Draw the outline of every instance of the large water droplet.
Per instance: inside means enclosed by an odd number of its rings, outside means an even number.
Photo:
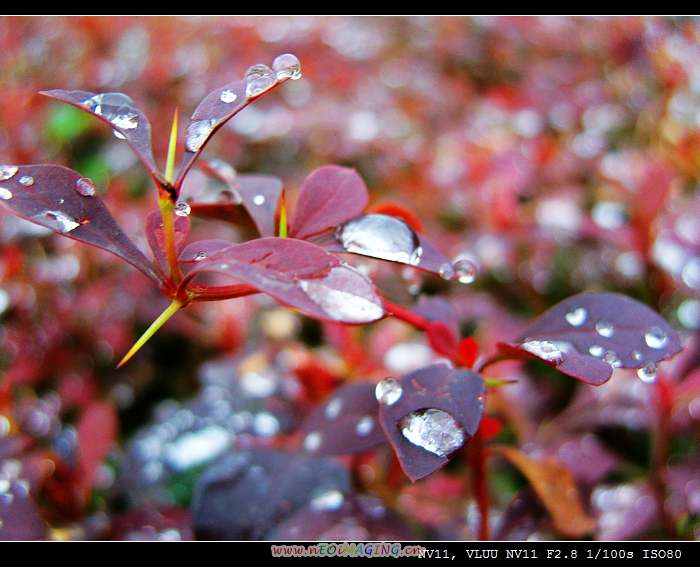
[[[557,364],[561,363],[563,359],[563,353],[559,347],[554,342],[545,340],[526,340],[521,344],[521,348],[533,354],[539,358],[546,361],[553,362]]]
[[[576,307],[566,313],[565,317],[568,324],[574,327],[579,327],[585,323],[588,314],[586,309],[582,307]]]
[[[216,120],[212,119],[195,120],[189,124],[186,131],[185,141],[186,149],[191,152],[198,152],[211,134],[216,124]]]
[[[34,216],[33,219],[44,225],[62,233],[68,233],[80,226],[80,223],[68,215],[60,211],[54,211],[48,210]]]
[[[26,187],[31,187],[34,183],[35,179],[31,176],[24,176],[20,177],[19,182],[20,184]]]
[[[666,334],[661,328],[657,327],[653,327],[646,331],[644,338],[646,343],[650,348],[655,349],[661,349],[665,347],[668,341],[668,338]]]
[[[233,103],[238,98],[236,93],[229,89],[224,89],[221,93],[219,98],[221,102],[228,104]]]
[[[315,303],[332,319],[352,323],[357,323],[373,321],[379,319],[384,315],[383,308],[378,304],[365,297],[335,288],[335,282],[340,284],[346,279],[347,271],[352,269],[346,266],[334,267],[326,277],[299,281],[299,285],[309,298]]]
[[[342,493],[335,489],[322,492],[318,495],[313,497],[310,503],[310,508],[315,511],[331,511],[339,509],[344,504],[344,497]]]
[[[401,398],[403,392],[401,384],[397,381],[388,377],[378,383],[375,388],[375,397],[380,403],[391,406]]]
[[[657,370],[655,362],[649,362],[637,370],[637,375],[642,381],[647,383],[651,383],[655,381],[657,374]]]
[[[2,165],[0,168],[0,181],[4,181],[10,179],[17,173],[19,168],[13,165]]]
[[[363,416],[356,425],[355,429],[356,435],[364,437],[370,434],[374,427],[374,419],[369,416]]]
[[[598,358],[602,357],[604,353],[604,350],[602,346],[598,345],[592,345],[589,349],[589,353],[593,356],[597,357]]]
[[[75,185],[75,189],[80,195],[88,197],[95,195],[96,191],[96,187],[93,181],[88,178],[84,177],[77,180]]]
[[[477,274],[477,268],[475,264],[466,258],[462,258],[457,260],[454,264],[454,273],[455,271],[454,279],[463,284],[470,284],[475,281]]]
[[[186,217],[190,215],[191,211],[191,206],[185,201],[179,201],[175,206],[175,214],[182,217]]]
[[[246,82],[246,95],[250,98],[258,96],[273,87],[277,82],[277,76],[275,72],[266,65],[262,64],[255,64],[247,70],[245,78]]]
[[[138,111],[132,99],[123,93],[102,93],[94,96],[83,102],[83,105],[90,109],[96,114],[102,116],[118,128],[124,130],[134,129],[138,127]]]
[[[612,323],[606,320],[602,320],[597,322],[595,326],[596,331],[599,335],[603,337],[608,338],[612,337],[614,333],[614,327]]]
[[[448,413],[438,409],[431,408],[415,411],[403,417],[399,425],[402,435],[411,443],[441,457],[445,457],[461,447],[465,441],[465,433],[455,419]]]
[[[284,53],[275,58],[272,64],[272,68],[275,72],[278,80],[290,78],[294,80],[300,79],[302,75],[300,61],[296,56],[290,53]]]
[[[329,401],[324,410],[324,414],[327,419],[334,419],[338,417],[342,409],[343,404],[341,398],[334,398]]]
[[[261,206],[265,204],[266,199],[264,195],[260,194],[256,195],[255,195],[253,199],[253,203],[257,206]]]
[[[12,199],[13,195],[13,193],[8,189],[4,187],[0,187],[0,199],[4,200],[8,200]]]
[[[406,223],[396,217],[380,214],[369,214],[341,225],[337,232],[337,237],[345,250],[359,254],[414,265],[419,263],[422,252],[417,236]]]

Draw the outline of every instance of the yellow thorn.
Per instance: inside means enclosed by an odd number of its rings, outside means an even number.
[[[176,108],[173,118],[169,141],[168,150],[165,173],[165,178],[168,183],[173,183],[175,161],[177,145],[178,129],[178,109]]]

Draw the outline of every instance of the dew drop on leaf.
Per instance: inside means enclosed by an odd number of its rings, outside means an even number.
[[[622,362],[616,352],[612,351],[613,350],[609,350],[604,353],[603,360],[614,368],[619,368],[622,366]]]
[[[399,424],[402,435],[411,443],[441,457],[445,457],[461,447],[465,441],[465,433],[453,417],[448,413],[438,409],[430,408],[412,412],[402,418]]]
[[[93,181],[88,178],[84,177],[77,180],[75,186],[76,191],[81,195],[87,197],[95,195],[96,191],[96,187]]]
[[[138,128],[138,112],[132,99],[123,93],[100,93],[84,101],[82,104],[88,108],[96,114],[105,118],[116,127],[123,130],[128,130]]]
[[[261,206],[265,204],[266,199],[264,195],[260,194],[256,195],[255,195],[253,199],[253,203],[257,206]]]
[[[17,166],[9,165],[2,165],[0,168],[0,181],[10,180],[17,172],[19,168]]]
[[[8,189],[4,187],[0,187],[0,199],[4,200],[8,200],[12,199],[13,195],[13,193]]]
[[[191,211],[191,206],[186,201],[181,201],[176,204],[175,209],[175,214],[182,217],[186,217],[190,215]]]
[[[359,436],[364,437],[368,435],[374,428],[374,419],[369,416],[363,416],[358,422],[355,428],[355,431]]]
[[[475,264],[467,259],[462,258],[456,261],[454,264],[455,279],[460,283],[465,284],[470,284],[475,281],[477,274],[477,269]]]
[[[185,145],[187,150],[194,153],[199,151],[212,132],[216,124],[216,120],[212,119],[204,119],[191,122],[187,128],[185,139]]]
[[[548,362],[560,363],[563,359],[563,354],[559,347],[554,342],[543,340],[526,340],[521,344],[521,348]]]
[[[285,53],[276,57],[273,62],[272,67],[276,74],[277,79],[281,80],[289,78],[293,80],[299,79],[302,77],[300,61],[296,56],[290,53]]]
[[[612,337],[614,333],[614,326],[609,321],[605,320],[600,320],[602,321],[597,322],[595,326],[596,331],[599,335],[603,337],[608,338]]]
[[[648,383],[652,383],[655,381],[657,374],[657,368],[655,362],[649,362],[642,367],[637,370],[637,376],[644,382]]]
[[[237,94],[233,92],[233,91],[229,89],[224,89],[221,93],[219,98],[221,102],[228,104],[235,102],[237,98]]]
[[[644,337],[645,341],[648,346],[653,349],[662,349],[666,345],[668,341],[668,337],[662,329],[658,327],[653,327],[646,331]]]
[[[314,431],[307,434],[303,441],[303,445],[306,451],[310,452],[314,452],[320,447],[322,440],[321,433]]]
[[[199,251],[201,252],[196,253],[193,259],[196,262],[202,261],[208,257],[207,253],[203,251]]]
[[[274,86],[277,82],[277,75],[271,68],[263,64],[257,64],[250,67],[247,71],[245,76],[246,84],[246,96],[249,98],[255,97],[265,92]]]
[[[603,356],[604,352],[604,350],[602,346],[598,345],[592,345],[589,349],[589,353],[593,356],[599,358]]]
[[[339,398],[334,398],[325,406],[324,413],[327,419],[334,419],[338,417],[342,409],[342,400]]]
[[[635,351],[632,351],[631,355],[634,361],[638,362],[642,361],[643,357],[642,353],[639,351],[637,350],[633,350]]]
[[[80,226],[80,223],[68,215],[60,211],[55,211],[49,210],[38,214],[33,217],[35,221],[62,233],[68,233]]]
[[[32,186],[34,183],[34,178],[31,176],[24,176],[20,177],[19,182],[22,186],[28,187]]]
[[[375,397],[380,403],[391,406],[401,398],[403,391],[401,384],[398,381],[388,377],[377,384],[375,390]]]
[[[587,318],[588,314],[586,309],[582,307],[577,307],[566,313],[565,317],[567,322],[567,323],[574,327],[579,327],[584,324]]]
[[[412,265],[416,265],[420,262],[422,251],[417,236],[409,226],[400,219],[382,214],[369,214],[341,225],[338,230],[337,237],[344,249],[349,252]]]

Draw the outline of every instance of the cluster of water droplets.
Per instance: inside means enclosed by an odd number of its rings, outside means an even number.
[[[430,408],[412,412],[400,419],[399,428],[404,438],[414,445],[441,457],[446,457],[450,454],[464,445],[466,438],[466,434],[457,421],[448,413],[440,409]]]
[[[478,272],[476,264],[467,258],[459,258],[453,263],[446,263],[441,266],[439,270],[439,275],[444,279],[458,282],[464,284],[472,284],[476,279]]]
[[[11,165],[0,165],[0,181],[6,181],[10,179],[16,175],[19,169],[17,166]],[[5,187],[0,186],[0,200],[8,200],[12,199],[13,195],[12,191]]]
[[[85,100],[82,104],[96,114],[103,117],[119,130],[129,130],[136,129],[139,124],[139,112],[135,105],[134,101],[128,96],[122,93],[113,92],[97,94]],[[125,137],[120,133],[115,131],[116,136],[122,139]]]

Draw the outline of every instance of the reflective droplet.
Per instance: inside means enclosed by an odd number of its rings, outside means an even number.
[[[119,131],[115,129],[111,131],[114,137],[120,140],[126,140],[126,136],[124,135]]]
[[[603,360],[614,368],[618,368],[622,366],[622,363],[618,355],[613,350],[609,350],[604,353]]]
[[[526,340],[521,345],[522,349],[533,354],[543,360],[560,364],[563,360],[563,354],[559,347],[553,342],[545,340]]]
[[[275,72],[278,80],[289,78],[293,80],[300,79],[302,75],[300,61],[296,56],[290,53],[284,53],[275,58],[272,64],[272,68]]]
[[[207,253],[203,251],[199,251],[201,252],[196,253],[193,259],[196,262],[202,261],[208,257]]]
[[[387,378],[378,383],[375,388],[375,397],[380,403],[391,406],[401,398],[403,392],[401,384],[398,381],[391,378]]]
[[[329,401],[324,410],[324,415],[329,419],[333,419],[337,418],[340,413],[342,409],[342,400],[339,398],[334,398]]]
[[[228,104],[235,102],[237,98],[237,94],[233,92],[233,91],[229,89],[224,89],[221,93],[219,98],[221,102]]]
[[[417,265],[420,261],[420,256],[422,252],[417,236],[407,224],[398,218],[380,214],[369,214],[341,225],[337,232],[337,237],[345,250],[359,254],[413,265]]]
[[[695,256],[686,262],[681,273],[681,278],[688,287],[696,290],[700,289],[700,256]]]
[[[477,268],[475,264],[467,259],[463,258],[458,260],[454,264],[454,269],[455,273],[454,277],[459,283],[466,284],[470,284],[475,281],[477,274]]]
[[[0,168],[0,181],[10,180],[18,171],[18,166],[8,165],[2,165]]]
[[[334,489],[325,491],[311,499],[310,508],[315,511],[330,511],[339,509],[344,504],[344,495],[339,491]]]
[[[96,187],[93,181],[86,177],[84,177],[77,180],[75,186],[76,191],[81,195],[87,197],[95,195],[96,191]]]
[[[448,413],[438,409],[431,408],[415,411],[403,417],[399,425],[402,435],[411,443],[441,457],[445,457],[459,448],[464,444],[466,435],[455,419]]]
[[[38,222],[61,233],[68,233],[80,226],[80,223],[68,215],[60,211],[45,211],[31,218]]]
[[[650,348],[657,349],[661,349],[665,347],[668,341],[668,337],[662,329],[658,327],[652,327],[646,332],[644,337],[646,343]]]
[[[596,331],[599,335],[603,337],[608,338],[612,337],[614,333],[614,328],[613,324],[606,320],[602,320],[597,322],[595,326]]]
[[[321,444],[322,438],[320,433],[316,431],[308,433],[304,440],[303,444],[306,451],[311,452],[317,451]]]
[[[186,217],[190,215],[191,211],[191,206],[185,201],[179,201],[175,206],[175,214],[182,217]]]
[[[368,416],[363,416],[358,422],[355,428],[355,431],[358,436],[367,436],[373,430],[374,426],[374,421],[372,417]]]
[[[585,323],[588,314],[586,309],[582,307],[577,307],[567,312],[565,316],[567,323],[574,327],[579,327]]]
[[[262,64],[255,64],[247,70],[245,78],[246,82],[246,96],[250,98],[258,96],[273,87],[277,82],[277,76],[275,72],[266,65]]]
[[[637,375],[642,381],[647,383],[651,383],[655,381],[657,374],[657,370],[655,362],[649,362],[637,370]]]
[[[438,272],[441,277],[446,280],[452,280],[455,275],[455,271],[453,266],[450,262],[446,262],[441,265]]]
[[[34,178],[31,176],[24,176],[20,177],[19,182],[22,186],[28,187],[32,186],[34,183]]]
[[[634,361],[639,362],[643,359],[643,354],[639,351],[636,350],[632,351],[631,355]]]
[[[198,152],[211,134],[216,124],[216,120],[212,119],[206,119],[202,120],[198,120],[190,123],[187,128],[185,138],[186,149],[191,152]]]
[[[13,195],[13,193],[8,189],[4,187],[0,187],[0,199],[4,200],[8,200],[12,199]]]
[[[264,195],[260,194],[256,195],[255,195],[253,199],[253,203],[257,206],[263,206],[266,201],[266,199]]]
[[[102,116],[118,128],[124,130],[134,129],[138,127],[138,111],[132,99],[123,93],[102,93],[94,96],[83,102],[83,105],[90,109],[96,114]]]

